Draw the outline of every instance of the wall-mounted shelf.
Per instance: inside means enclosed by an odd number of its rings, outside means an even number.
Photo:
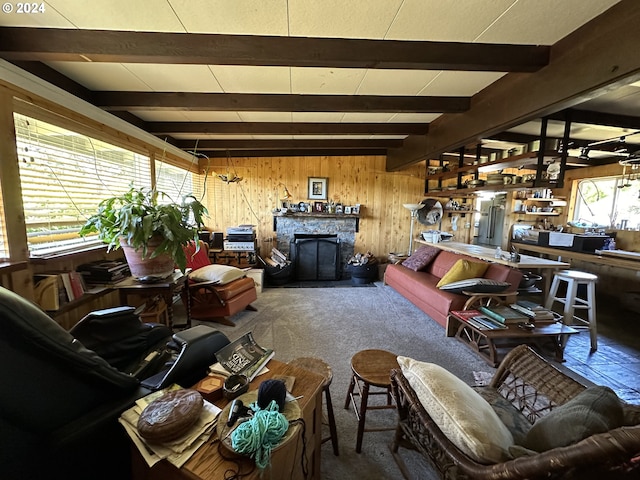
[[[522,215],[543,216],[558,216],[561,214],[558,212],[531,212],[515,211],[512,213]]]

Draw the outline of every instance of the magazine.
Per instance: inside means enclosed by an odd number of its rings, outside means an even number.
[[[246,375],[250,381],[254,379],[263,368],[274,355],[273,349],[266,349],[260,346],[254,339],[252,332],[249,332],[217,351],[215,355],[218,362],[210,367],[210,372],[220,373],[220,367],[228,374],[239,374]]]

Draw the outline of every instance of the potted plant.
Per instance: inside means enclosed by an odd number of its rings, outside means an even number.
[[[126,193],[103,200],[99,203],[97,213],[90,217],[80,231],[81,236],[97,232],[98,238],[108,245],[108,252],[122,247],[133,277],[149,279],[164,278],[173,273],[175,265],[184,273],[186,266],[186,258],[183,248],[191,242],[198,244],[199,237],[198,233],[203,224],[202,217],[208,212],[203,204],[192,195],[183,196],[181,203],[171,202],[168,195],[153,189],[131,187]]]

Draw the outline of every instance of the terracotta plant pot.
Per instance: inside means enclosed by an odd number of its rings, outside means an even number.
[[[149,280],[166,278],[174,272],[175,266],[174,259],[168,254],[162,254],[154,258],[151,257],[156,247],[162,242],[153,240],[149,242],[147,249],[147,255],[143,260],[142,255],[142,249],[137,250],[127,244],[125,239],[121,238],[120,243],[123,250],[132,275],[134,278]]]

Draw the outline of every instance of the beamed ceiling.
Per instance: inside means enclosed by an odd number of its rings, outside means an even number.
[[[399,170],[420,161],[463,147],[497,148],[494,141],[524,143],[538,137],[541,117],[549,117],[548,135],[562,137],[567,112],[571,113],[571,134],[576,146],[633,132],[640,123],[640,61],[640,3],[636,0],[346,0],[95,0],[89,3],[78,0],[52,0],[41,3],[43,12],[25,14],[15,12],[0,14],[0,57],[182,149],[210,156],[283,156],[371,154],[387,155],[387,171]]]

